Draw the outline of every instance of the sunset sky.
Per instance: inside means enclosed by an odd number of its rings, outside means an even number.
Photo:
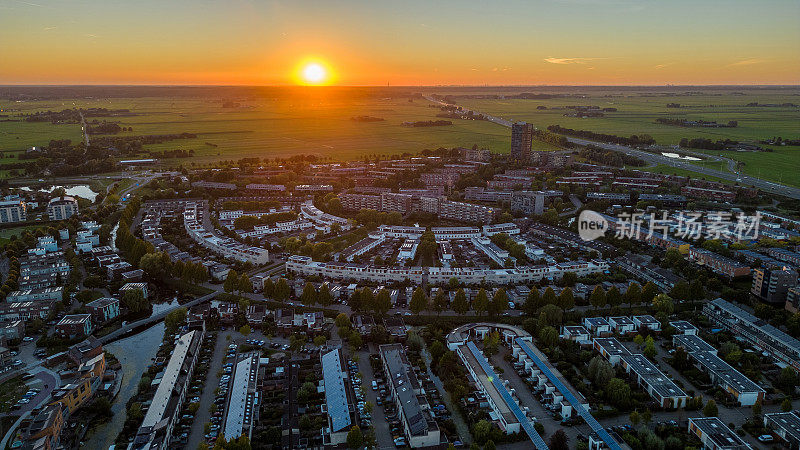
[[[487,84],[491,85],[772,84],[800,84],[800,0],[690,0],[416,1],[352,1],[132,0],[0,0],[0,84],[230,84],[275,85],[294,84],[301,61],[319,60],[334,74],[331,83],[345,85],[384,85]]]

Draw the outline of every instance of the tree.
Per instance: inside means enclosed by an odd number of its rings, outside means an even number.
[[[484,347],[484,351],[487,355],[491,356],[497,353],[500,339],[498,331],[494,331],[486,334],[483,341]]]
[[[559,327],[562,321],[563,313],[561,309],[557,306],[552,304],[547,304],[541,308],[541,315],[544,316],[547,325],[554,327]]]
[[[248,324],[244,324],[239,330],[240,334],[247,336],[251,333],[251,329],[249,325]]]
[[[453,311],[461,315],[463,315],[467,313],[469,309],[469,305],[467,300],[466,295],[463,289],[458,289],[455,296],[452,306]]]
[[[287,280],[281,277],[275,285],[274,294],[275,299],[279,301],[284,301],[289,298],[290,292],[291,292]]]
[[[569,450],[568,437],[562,428],[554,432],[549,441],[548,444],[549,449],[554,450]]]
[[[572,287],[577,283],[578,277],[576,273],[572,272],[565,272],[562,277],[562,282],[565,286]]]
[[[350,430],[347,435],[346,442],[348,448],[353,449],[357,449],[361,447],[363,443],[363,436],[361,431],[358,426],[353,426]]]
[[[752,412],[754,419],[758,420],[760,418],[762,411],[762,403],[760,400],[753,404],[752,408]]]
[[[495,446],[493,439],[492,441],[491,439],[487,441],[483,448],[483,450],[496,450],[496,444]]]
[[[378,293],[374,300],[372,310],[377,314],[383,315],[387,313],[391,307],[391,297],[389,291],[386,289],[381,289]]]
[[[643,351],[643,352],[647,357],[651,359],[655,357],[657,352],[655,346],[652,336],[648,336],[646,340],[645,341],[645,347]]]
[[[304,287],[303,291],[301,295],[300,300],[304,305],[315,305],[317,298],[317,292],[315,286],[311,282],[307,282]]]
[[[459,287],[460,283],[459,279],[456,277],[451,277],[448,282],[448,287],[449,285],[450,289],[455,289]]]
[[[147,309],[148,305],[149,305],[143,294],[141,290],[135,289],[126,290],[122,296],[121,302],[123,306],[129,310],[133,314],[139,313]]]
[[[437,314],[437,316],[446,308],[447,304],[447,299],[445,294],[443,290],[439,290],[433,299],[432,304],[433,309]]]
[[[267,277],[263,284],[263,295],[267,298],[272,298],[274,295],[275,289],[275,285],[271,278]]]
[[[618,378],[612,378],[606,386],[605,391],[608,398],[618,409],[625,409],[631,400],[631,390],[630,385],[623,380]]]
[[[624,298],[626,303],[631,307],[636,303],[637,305],[640,301],[641,291],[641,286],[636,282],[631,282],[626,290]]]
[[[614,370],[610,363],[609,363],[599,356],[595,356],[590,360],[588,368],[588,374],[594,385],[600,388],[605,388],[608,383],[615,374]]]
[[[492,426],[487,420],[482,419],[474,425],[473,430],[473,435],[476,443],[484,443],[489,440],[491,436]]]
[[[595,311],[601,307],[605,306],[606,302],[606,298],[605,292],[602,287],[598,285],[594,289],[590,297],[590,304],[595,307]]]
[[[674,310],[674,304],[671,298],[665,294],[659,294],[653,298],[652,303],[655,310],[666,315],[670,315]]]
[[[710,399],[707,403],[703,409],[703,413],[705,417],[714,417],[718,416],[718,408],[714,399]]]
[[[781,404],[781,410],[784,412],[790,412],[792,409],[792,404],[791,400],[787,397],[788,398],[785,398]]]
[[[363,341],[362,337],[359,333],[354,331],[355,332],[352,332],[349,338],[349,343],[353,350],[357,350],[362,347],[363,343]]]
[[[669,295],[674,298],[685,300],[689,298],[690,294],[690,290],[689,285],[686,281],[681,281],[676,283],[669,292]]]
[[[522,308],[525,313],[530,316],[533,316],[543,304],[540,293],[537,286],[533,286],[527,296]]]
[[[489,314],[493,316],[498,315],[504,311],[508,308],[508,297],[506,293],[505,289],[501,288],[494,293],[491,303],[489,305]]]
[[[706,295],[705,289],[702,281],[698,279],[693,279],[689,284],[689,300],[694,301],[698,301],[704,299]]]
[[[635,427],[637,426],[640,421],[640,419],[638,411],[634,410],[634,411],[630,413],[629,417],[631,424]]]
[[[351,326],[350,325],[350,320],[346,314],[344,313],[340,313],[336,316],[335,321],[335,323],[338,328],[347,327]]]
[[[558,299],[558,304],[561,308],[565,312],[572,309],[575,304],[574,296],[571,288],[567,287],[560,292]]]
[[[166,315],[164,320],[167,333],[174,334],[178,329],[186,320],[187,314],[187,310],[185,307],[181,307],[174,310],[170,312]]]
[[[481,315],[488,310],[489,304],[488,296],[485,289],[481,288],[478,293],[475,299],[474,304],[474,308],[476,312],[476,315],[480,316]]]
[[[224,291],[230,293],[238,290],[239,285],[238,283],[239,277],[237,271],[233,269],[230,269],[227,275],[223,285]]]
[[[548,347],[553,347],[557,344],[559,339],[557,330],[550,326],[544,326],[539,332],[539,339],[542,343]]]
[[[238,281],[238,291],[244,293],[253,293],[253,287],[251,281],[246,273],[242,273]]]
[[[640,302],[645,303],[651,303],[654,298],[658,293],[658,289],[652,282],[648,282],[643,286],[640,296]]]
[[[313,340],[314,345],[318,347],[324,346],[327,341],[326,337],[323,335],[317,335]]]
[[[557,304],[557,297],[552,287],[548,286],[545,291],[542,297],[542,304],[545,305],[553,305]]]
[[[144,255],[143,255],[139,261],[139,267],[150,277],[154,279],[160,279],[166,276],[170,272],[169,261],[169,256],[166,257],[166,264],[164,259],[165,253],[149,253]]]
[[[418,315],[419,313],[428,308],[428,303],[429,299],[424,289],[421,286],[416,288],[413,292],[411,301],[409,305],[410,308],[413,313]]]
[[[317,302],[324,307],[329,306],[333,301],[332,295],[329,288],[327,283],[323,283],[320,287],[317,294]]]
[[[798,376],[792,367],[787,366],[781,370],[774,384],[781,389],[785,393],[789,395],[793,395],[797,385],[798,385]]]
[[[612,286],[609,290],[606,295],[606,304],[612,307],[617,307],[621,305],[623,299],[621,294],[616,286]]]

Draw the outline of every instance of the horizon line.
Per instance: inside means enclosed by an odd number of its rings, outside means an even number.
[[[800,81],[795,84],[776,83],[746,84],[445,84],[393,85],[371,84],[349,85],[326,85],[322,86],[308,85],[280,84],[162,84],[155,83],[151,84],[25,84],[0,84],[0,88],[13,88],[38,87],[42,88],[69,87],[164,87],[205,88],[214,87],[219,88],[228,87],[273,88],[408,88],[434,88],[449,87],[472,88],[523,88],[530,87],[534,88],[549,87],[661,87],[669,88],[674,87],[800,87]]]

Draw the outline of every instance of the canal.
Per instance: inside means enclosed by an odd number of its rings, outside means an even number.
[[[128,401],[137,391],[139,382],[142,374],[151,363],[157,352],[162,340],[164,332],[164,322],[159,322],[153,326],[137,334],[106,345],[105,349],[115,355],[122,366],[122,373],[123,377],[119,393],[112,403],[112,409],[113,415],[111,420],[96,427],[82,447],[86,449],[107,449],[114,444],[116,437],[122,429],[126,418],[126,405]]]

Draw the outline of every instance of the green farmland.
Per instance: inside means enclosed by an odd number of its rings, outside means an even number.
[[[745,142],[753,142],[777,136],[787,139],[800,139],[800,107],[765,106],[747,107],[747,103],[774,104],[791,103],[800,105],[800,89],[777,89],[736,87],[729,90],[710,90],[690,95],[684,94],[657,95],[652,92],[637,93],[634,88],[621,91],[592,91],[584,96],[574,95],[581,88],[573,88],[573,96],[548,99],[505,99],[459,98],[458,94],[452,94],[459,105],[514,121],[521,120],[530,122],[541,128],[557,124],[563,127],[617,135],[650,134],[661,145],[677,145],[682,138],[704,138],[712,140],[730,139]],[[743,170],[750,175],[794,185],[800,187],[800,146],[771,146],[761,145],[773,152],[741,152],[709,151],[744,163]],[[738,128],[689,128],[655,123],[658,118],[716,121],[722,123],[738,121]],[[564,117],[570,110],[564,107],[594,105],[603,108],[617,108],[617,112],[606,112],[605,117],[595,118]],[[668,108],[666,103],[679,103],[681,108]],[[714,168],[714,163],[700,163]],[[535,91],[548,92],[544,87]]]
[[[198,136],[193,139],[181,139],[145,146],[146,150],[157,151],[182,149],[195,151],[191,163],[201,164],[221,160],[235,160],[247,157],[271,158],[305,154],[314,154],[335,159],[351,159],[374,155],[393,155],[443,147],[478,145],[499,152],[508,152],[510,144],[509,130],[485,121],[451,119],[454,125],[430,127],[405,127],[401,122],[435,120],[441,111],[426,100],[386,99],[372,99],[357,101],[328,100],[311,98],[296,100],[260,99],[240,102],[241,107],[223,108],[219,99],[155,98],[150,97],[58,102],[37,101],[23,104],[26,112],[51,109],[103,107],[110,109],[130,109],[136,116],[106,118],[126,128],[131,126],[133,131],[120,133],[115,136],[192,133]],[[7,150],[21,150],[32,145],[44,143],[51,138],[81,139],[79,126],[38,124],[36,129],[21,129],[20,122],[6,122],[1,130],[12,134],[0,141],[0,148]],[[371,116],[386,119],[379,122],[358,122],[350,119],[355,116]],[[185,164],[185,159],[164,159],[165,166]],[[19,102],[13,107],[21,109]]]

